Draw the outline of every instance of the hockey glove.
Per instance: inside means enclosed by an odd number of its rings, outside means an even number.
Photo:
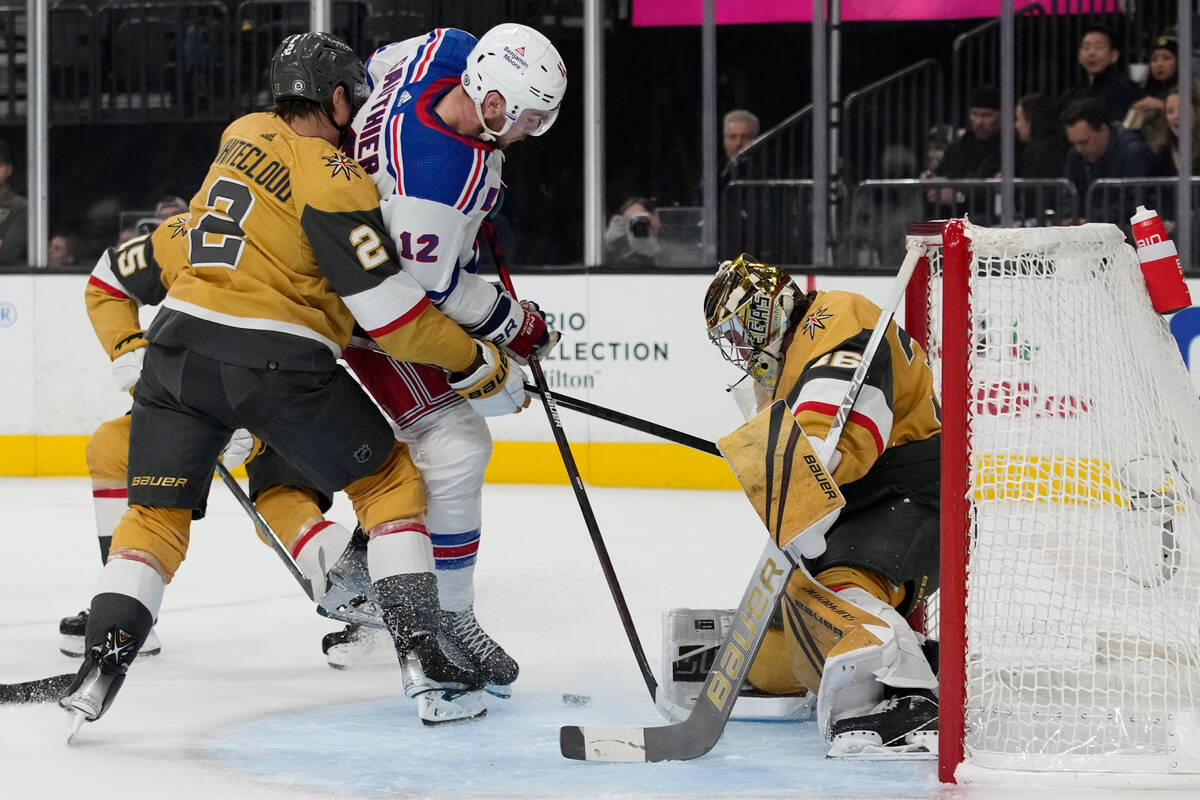
[[[255,437],[247,430],[243,428],[234,430],[220,457],[223,464],[227,469],[231,470],[243,464],[255,449]]]
[[[146,350],[144,345],[118,356],[112,362],[112,376],[114,384],[120,392],[129,392],[137,382],[141,373]]]
[[[560,333],[552,328],[549,321],[536,303],[529,300],[523,300],[518,304],[524,313],[518,333],[504,347],[522,365],[527,364],[530,355],[536,355],[539,359],[549,354],[560,339]]]
[[[475,365],[462,372],[450,373],[448,379],[450,387],[461,396],[466,398],[476,412],[482,416],[490,416],[517,413],[529,404],[530,400],[524,389],[524,374],[518,367],[514,367],[506,354],[491,343],[479,342],[480,357]]]

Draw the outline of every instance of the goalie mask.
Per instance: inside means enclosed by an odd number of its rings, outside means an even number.
[[[720,349],[723,356],[744,371],[765,389],[774,392],[781,373],[780,349],[792,315],[803,295],[787,274],[781,268],[757,262],[745,253],[734,260],[722,262],[705,295],[704,307],[709,339]]]

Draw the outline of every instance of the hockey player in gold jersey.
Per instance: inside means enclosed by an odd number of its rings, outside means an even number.
[[[869,366],[862,388],[827,467],[847,503],[824,533],[825,553],[804,561],[816,584],[797,569],[781,602],[782,612],[747,675],[758,690],[776,694],[815,691],[818,723],[831,742],[830,756],[928,756],[936,750],[937,712],[935,667],[926,656],[936,649],[911,629],[903,616],[923,602],[938,585],[940,412],[933,388],[933,377],[921,347],[893,322]],[[753,377],[760,408],[783,399],[816,449],[827,433],[882,312],[868,299],[848,291],[802,292],[784,271],[745,255],[722,264],[706,295],[704,308],[709,337],[726,358]]]
[[[107,268],[125,276],[154,261],[180,266],[146,338],[141,373],[135,388],[129,450],[129,507],[114,531],[110,553],[90,607],[84,664],[61,704],[72,714],[71,733],[107,710],[158,613],[164,589],[186,555],[191,514],[206,494],[218,454],[234,429],[247,428],[325,491],[345,490],[368,537],[368,558],[375,591],[401,661],[408,694],[426,700],[451,699],[479,688],[478,674],[444,650],[436,634],[438,603],[430,541],[422,523],[425,493],[408,453],[365,393],[336,362],[356,320],[381,347],[398,360],[433,364],[449,371],[450,385],[484,414],[512,413],[526,404],[522,376],[493,344],[476,342],[432,306],[418,284],[400,270],[380,216],[376,191],[357,163],[336,149],[366,92],[365,67],[346,45],[328,34],[310,33],[287,37],[273,56],[270,73],[275,109],[237,119],[227,128],[207,177],[190,203],[190,215],[151,234],[139,256],[130,250]]]
[[[309,578],[318,599],[328,588],[326,572],[346,549],[353,534],[345,527],[322,516],[332,504],[332,494],[317,488],[283,458],[242,429],[235,432],[220,458],[229,470],[245,462],[250,484],[250,494],[258,509]],[[85,301],[89,318],[99,340],[113,362],[113,381],[119,391],[130,392],[140,375],[146,340],[138,314],[138,307],[160,304],[176,275],[164,273],[145,234],[117,246],[103,258],[85,288]],[[129,414],[102,423],[87,440],[86,461],[91,480],[101,564],[107,561],[113,532],[128,503],[127,461],[131,418]],[[66,656],[83,656],[88,610],[60,620],[60,649]],[[141,657],[158,654],[161,646],[153,628],[138,653]],[[163,221],[171,230],[187,223],[187,213]],[[111,263],[138,263],[136,270],[112,271]],[[203,501],[192,513],[193,520],[204,517]],[[169,261],[166,266],[177,272],[184,265]]]

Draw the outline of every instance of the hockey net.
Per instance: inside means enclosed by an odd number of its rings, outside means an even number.
[[[905,325],[926,348],[939,382],[944,412],[941,588],[938,633],[941,640],[941,780],[983,780],[997,771],[1037,772],[1039,776],[1157,773],[1167,785],[1195,782],[1200,767],[1200,405],[1167,325],[1152,309],[1133,250],[1115,226],[1094,224],[1046,229],[985,229],[953,221],[910,226],[909,246],[924,242],[928,252],[908,288]]]

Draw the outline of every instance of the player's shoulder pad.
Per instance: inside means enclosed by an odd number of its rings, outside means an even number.
[[[314,137],[296,137],[294,144],[294,162],[291,166],[293,195],[297,200],[297,211],[307,206],[325,211],[336,212],[377,208],[379,204],[378,192],[373,182],[359,163],[352,157],[340,151],[324,140]]]

